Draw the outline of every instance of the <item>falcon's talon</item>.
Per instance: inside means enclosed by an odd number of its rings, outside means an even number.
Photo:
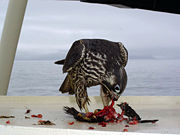
[[[104,107],[108,105],[112,98],[114,98],[117,100],[124,90],[126,86],[127,80],[127,75],[125,69],[127,63],[128,57],[128,53],[124,45],[120,42],[114,42],[102,39],[81,39],[83,40],[78,40],[74,42],[67,55],[65,59],[55,62],[55,64],[64,64],[63,69],[63,73],[67,72],[68,74],[60,88],[60,91],[63,93],[69,92],[69,94],[75,94],[77,103],[80,109],[83,108],[87,112],[89,112],[87,105],[89,99],[88,97],[86,88],[88,87],[95,86],[101,84],[101,95]]]

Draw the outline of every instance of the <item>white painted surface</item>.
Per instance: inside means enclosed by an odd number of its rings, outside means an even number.
[[[136,97],[132,96],[128,97],[121,97],[120,101],[116,102],[118,103],[126,101],[132,106],[143,119],[159,119],[159,121],[155,124],[148,123],[144,124],[133,125],[128,128],[129,133],[121,133],[125,127],[126,123],[124,122],[118,124],[116,123],[109,123],[106,127],[102,127],[95,123],[94,124],[79,122],[75,121],[74,118],[64,113],[63,106],[76,107],[74,108],[78,109],[74,97],[69,96],[67,97],[60,96],[54,97],[10,97],[1,96],[0,99],[0,115],[13,115],[16,117],[13,119],[9,119],[11,123],[10,124],[6,124],[7,119],[0,119],[0,133],[3,133],[3,135],[22,135],[32,135],[36,134],[41,135],[56,135],[63,134],[67,135],[72,134],[76,135],[92,134],[105,134],[103,135],[110,134],[143,134],[147,134],[151,133],[160,134],[180,134],[180,97],[148,97],[144,96],[140,97]],[[29,116],[33,114],[37,114],[39,113],[43,114],[43,120],[49,120],[55,123],[57,125],[52,126],[32,125],[37,123],[39,119],[37,118],[25,119],[24,116]],[[90,112],[98,108],[102,108],[102,103],[100,97],[90,97],[91,101]],[[32,110],[30,114],[24,114],[28,108]],[[96,128],[94,130],[90,130],[87,128],[91,126]],[[72,122],[73,121],[76,123],[73,125],[68,125],[68,122]],[[121,111],[116,106],[116,111],[119,112]]]
[[[9,1],[8,10],[6,16],[5,22],[1,39],[0,44],[0,95],[6,95],[9,83],[11,73],[15,55],[18,42],[22,24],[26,7],[27,1],[28,0],[11,0]]]

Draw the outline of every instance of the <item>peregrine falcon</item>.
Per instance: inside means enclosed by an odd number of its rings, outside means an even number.
[[[88,109],[87,105],[90,101],[88,97],[87,88],[92,86],[101,85],[100,91],[100,95],[104,106],[107,106],[111,100],[117,101],[119,97],[125,89],[127,82],[127,75],[125,69],[128,59],[128,54],[127,50],[121,42],[114,42],[102,39],[82,39],[74,42],[67,55],[65,59],[61,60],[55,62],[55,64],[63,64],[63,73],[67,73],[67,75],[59,90],[63,93],[68,93],[72,95],[75,93],[76,101],[80,109],[84,109],[88,113]]]

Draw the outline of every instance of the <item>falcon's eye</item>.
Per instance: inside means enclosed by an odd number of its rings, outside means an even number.
[[[120,86],[118,84],[114,87],[114,91],[118,93],[120,92]]]

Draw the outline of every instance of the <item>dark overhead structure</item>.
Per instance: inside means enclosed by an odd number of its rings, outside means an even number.
[[[97,3],[101,4],[105,4],[112,5],[118,7],[122,7],[120,8],[125,7],[136,8],[149,10],[165,12],[172,13],[180,14],[180,0],[79,0],[82,2]]]

